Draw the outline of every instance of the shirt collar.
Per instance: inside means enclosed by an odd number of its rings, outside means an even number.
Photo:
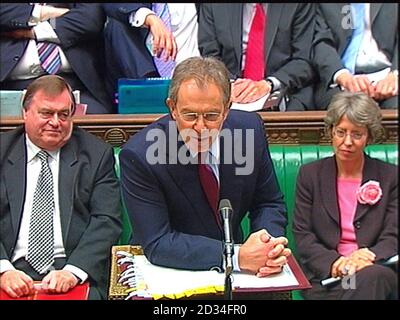
[[[42,149],[35,145],[29,138],[27,134],[25,134],[26,139],[27,155],[27,161],[28,163],[32,161],[36,156],[38,152],[42,150]],[[59,149],[55,151],[46,151],[52,159],[53,160],[57,161],[59,154],[60,149],[59,151]]]

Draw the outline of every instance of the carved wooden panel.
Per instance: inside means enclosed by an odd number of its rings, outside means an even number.
[[[327,111],[309,111],[305,112],[264,112],[260,114],[264,122],[266,132],[266,136],[270,144],[287,144],[291,145],[308,144],[319,144],[326,145],[330,144],[330,137],[325,134],[324,129],[324,118]],[[127,115],[113,114],[111,115],[89,115],[78,117],[74,120],[75,124],[85,129],[114,146],[122,146],[129,138],[154,121],[163,116],[159,114],[135,115]],[[393,144],[398,142],[398,110],[382,110],[383,118],[383,124],[386,131],[387,137],[384,143],[389,143]],[[10,117],[8,118],[0,118],[0,131],[3,132],[12,129],[24,123],[20,117]]]

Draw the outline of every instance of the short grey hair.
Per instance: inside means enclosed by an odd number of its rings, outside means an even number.
[[[226,108],[229,107],[231,92],[231,86],[229,77],[229,73],[224,63],[217,59],[212,57],[191,57],[178,64],[175,68],[169,89],[169,98],[175,103],[177,102],[178,92],[181,85],[184,81],[194,79],[198,87],[202,88],[206,87],[207,83],[213,83],[221,90],[223,97],[223,103]]]
[[[325,130],[330,136],[332,133],[332,128],[340,122],[343,116],[347,117],[349,121],[358,126],[366,127],[368,131],[368,143],[378,143],[385,139],[385,131],[381,123],[382,115],[381,110],[377,103],[371,98],[368,95],[361,92],[355,93],[345,91],[334,95],[328,107],[325,119]]]

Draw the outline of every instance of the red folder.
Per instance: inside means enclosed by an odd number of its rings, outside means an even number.
[[[0,289],[0,300],[87,300],[89,292],[89,283],[86,282],[82,284],[79,284],[72,289],[66,293],[48,293],[44,291],[40,290],[35,290],[32,294],[18,298],[14,298],[10,297],[7,293]]]

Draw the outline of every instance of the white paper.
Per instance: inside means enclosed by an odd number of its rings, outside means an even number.
[[[266,101],[270,94],[271,93],[268,93],[256,101],[249,103],[232,103],[231,108],[229,109],[237,110],[250,111],[248,112],[254,111],[258,111],[262,109]]]
[[[134,256],[135,263],[135,267],[137,271],[136,277],[146,284],[146,293],[153,295],[161,295],[180,294],[184,292],[207,287],[220,286],[224,286],[225,275],[216,271],[198,271],[182,270],[157,266],[150,263],[144,255]],[[262,278],[259,278],[254,275],[235,272],[233,274],[233,288],[261,288],[294,286],[299,284],[289,265],[285,265],[281,273]]]

